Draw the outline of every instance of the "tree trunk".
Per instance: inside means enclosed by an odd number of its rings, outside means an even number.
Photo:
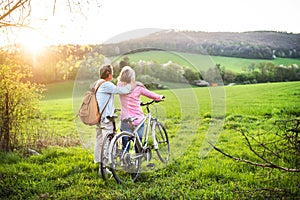
[[[1,140],[0,147],[1,150],[7,152],[11,150],[10,145],[10,130],[9,107],[9,96],[8,92],[6,92],[5,97],[4,118],[3,119],[3,127],[1,129],[1,133],[2,137],[0,139]]]

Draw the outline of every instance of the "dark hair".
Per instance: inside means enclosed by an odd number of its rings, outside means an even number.
[[[112,74],[112,66],[108,64],[107,65],[103,65],[100,69],[99,72],[99,76],[101,79],[105,79],[109,77],[110,74]]]

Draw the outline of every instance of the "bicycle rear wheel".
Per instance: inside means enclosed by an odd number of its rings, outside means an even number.
[[[101,175],[103,179],[103,180],[107,180],[111,175],[111,171],[109,169],[109,146],[114,135],[113,133],[106,135],[103,141],[103,143],[100,156],[100,169]]]
[[[155,134],[155,138],[158,144],[158,148],[155,149],[160,160],[165,163],[166,162],[168,162],[170,157],[170,145],[167,132],[163,125],[159,122],[156,122],[155,125],[155,130],[154,128]]]
[[[140,172],[141,166],[142,154],[136,152],[135,143],[135,137],[132,133],[126,132],[122,132],[116,136],[112,142],[110,147],[111,165],[111,170],[116,181],[121,184],[129,182],[135,182]]]

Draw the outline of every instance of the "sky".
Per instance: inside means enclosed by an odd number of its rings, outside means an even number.
[[[181,30],[216,32],[238,32],[264,30],[300,33],[299,16],[300,0],[190,0],[153,0],[149,1],[141,0],[98,0],[100,7],[93,5],[85,10],[85,17],[67,12],[63,6],[56,5],[55,15],[52,13],[53,1],[46,5],[44,1],[35,1],[32,12],[33,16],[32,25],[38,31],[26,30],[22,31],[19,38],[23,43],[27,43],[33,45],[34,41],[40,44],[61,43],[96,44],[111,42],[117,42],[123,39],[135,37],[158,30],[170,29]],[[68,2],[60,0],[59,2]]]

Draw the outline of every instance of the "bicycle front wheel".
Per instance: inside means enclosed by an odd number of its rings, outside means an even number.
[[[115,139],[112,142],[110,147],[111,165],[111,169],[114,177],[117,182],[121,184],[129,182],[135,182],[140,173],[142,156],[137,150],[135,143],[135,138],[134,134],[127,132],[121,132],[121,133],[117,135]]]
[[[155,132],[155,137],[158,147],[156,148],[155,149],[160,160],[165,163],[169,161],[170,155],[170,145],[168,135],[166,130],[163,125],[159,122],[157,122],[156,121],[154,130]]]
[[[110,175],[111,177],[111,171],[109,169],[109,146],[114,135],[113,133],[111,134],[107,134],[104,139],[103,142],[103,143],[100,156],[100,169],[101,175],[103,179],[103,180],[107,180]]]

